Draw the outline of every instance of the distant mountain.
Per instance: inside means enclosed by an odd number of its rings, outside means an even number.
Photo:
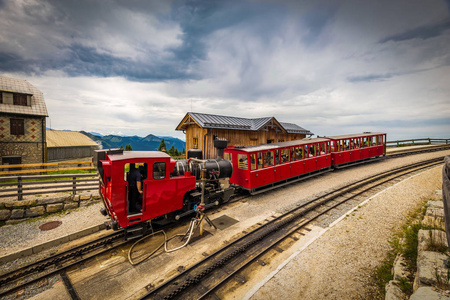
[[[90,133],[83,131],[79,132],[87,136],[93,140],[100,143],[104,149],[113,148],[118,148],[123,145],[124,149],[127,144],[130,144],[133,150],[138,151],[157,151],[162,139],[164,139],[168,151],[173,145],[180,152],[186,147],[186,143],[180,139],[173,137],[166,136],[164,137],[160,137],[150,134],[146,137],[132,136],[124,136],[112,135],[100,136]]]
[[[91,134],[95,136],[101,137],[105,136],[99,133],[93,132],[88,132]]]

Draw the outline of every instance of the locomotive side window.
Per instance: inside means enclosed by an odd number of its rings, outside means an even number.
[[[247,155],[245,154],[238,154],[238,168],[241,169],[248,170],[248,162]]]
[[[251,166],[251,170],[255,170],[256,168],[257,161],[256,160],[256,154],[251,154],[250,156]]]
[[[166,163],[164,162],[157,162],[153,164],[153,178],[156,179],[164,179],[166,176]]]

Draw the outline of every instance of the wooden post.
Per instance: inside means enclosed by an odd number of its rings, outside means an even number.
[[[73,195],[76,195],[76,177],[73,177],[73,193],[72,191]]]
[[[18,200],[23,200],[23,191],[22,180],[21,176],[18,176]]]

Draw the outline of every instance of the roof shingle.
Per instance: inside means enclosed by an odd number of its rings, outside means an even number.
[[[6,104],[0,104],[0,112],[4,113],[17,114],[27,115],[42,116],[48,116],[48,114],[44,100],[43,93],[35,87],[25,80],[9,78],[5,77],[0,77],[0,91],[8,92],[13,93],[20,93],[24,94],[31,95],[31,106],[26,106]]]

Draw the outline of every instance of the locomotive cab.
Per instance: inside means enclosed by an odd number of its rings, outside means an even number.
[[[196,188],[196,179],[188,172],[182,176],[171,176],[175,163],[168,154],[156,151],[120,151],[98,150],[96,156],[96,162],[100,178],[100,190],[107,213],[110,217],[113,228],[123,227],[124,228],[165,215],[183,208],[183,199],[186,193]]]

